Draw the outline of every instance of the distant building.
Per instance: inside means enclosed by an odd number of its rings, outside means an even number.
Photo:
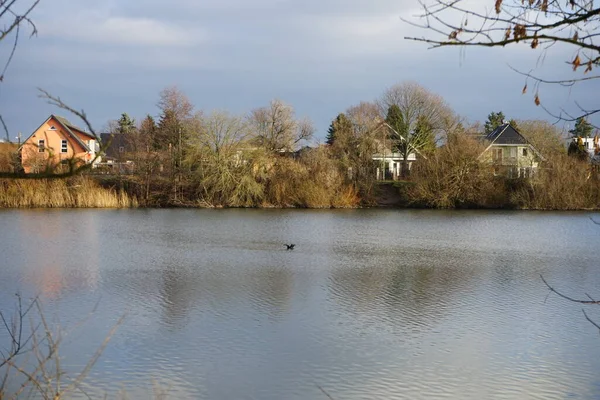
[[[484,137],[484,142],[487,146],[480,158],[487,161],[493,165],[495,174],[508,176],[509,178],[526,177],[532,176],[540,163],[544,158],[525,137],[509,124],[505,123]]]
[[[51,114],[23,143],[20,149],[22,165],[25,173],[39,173],[47,171],[60,171],[61,164],[75,163],[80,165],[88,163],[100,163],[100,157],[96,157],[99,150],[99,146],[94,135],[72,124],[65,118]]]

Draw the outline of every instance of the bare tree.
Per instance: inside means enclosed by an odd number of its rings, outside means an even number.
[[[176,86],[170,86],[163,89],[159,95],[160,99],[157,105],[163,114],[168,111],[173,112],[175,116],[178,120],[185,120],[191,117],[193,113],[194,107],[188,97]]]
[[[404,82],[393,86],[386,90],[378,102],[381,114],[388,113],[386,124],[389,129],[392,142],[403,157],[402,173],[406,176],[408,172],[408,158],[411,153],[422,153],[428,147],[435,148],[436,139],[441,138],[445,133],[449,125],[449,121],[453,121],[453,113],[442,97],[433,93],[413,82]]]
[[[16,51],[20,36],[21,27],[26,23],[30,29],[30,36],[37,35],[37,29],[34,23],[30,18],[30,15],[38,4],[40,0],[0,0],[0,43],[4,44],[7,39],[14,33],[14,39],[9,41],[8,52],[4,65],[0,71],[0,83],[4,81],[6,73]],[[0,123],[5,132],[7,141],[11,142],[9,131],[0,112]]]
[[[255,142],[269,151],[277,152],[286,151],[293,151],[298,143],[304,140],[308,140],[312,137],[314,130],[312,123],[307,119],[297,120],[295,114],[293,107],[280,100],[276,99],[270,102],[269,106],[256,109],[252,111],[249,117],[249,121],[254,133]]]
[[[565,139],[564,134],[557,126],[546,121],[540,120],[517,120],[518,129],[532,145],[535,148],[543,155],[547,158],[555,156],[555,155],[564,154],[566,151],[564,143]]]
[[[244,147],[248,132],[247,122],[244,118],[221,111],[215,111],[199,120],[199,127],[190,135],[188,143],[189,149],[185,162],[196,178],[198,194],[201,202],[206,205],[245,206],[256,204],[263,194],[263,187],[253,179],[251,164]]]
[[[23,396],[27,393],[30,397],[54,400],[65,398],[77,391],[89,397],[82,387],[82,383],[89,373],[101,355],[118,328],[123,322],[125,315],[119,318],[96,351],[83,368],[76,376],[70,377],[63,372],[59,351],[66,334],[48,322],[40,300],[36,298],[24,303],[21,296],[17,294],[17,306],[11,317],[0,310],[0,330],[4,331],[8,340],[8,346],[0,349],[0,399],[8,398],[15,399]],[[18,385],[10,384],[12,380],[17,380]],[[92,317],[94,309],[87,318]]]
[[[583,105],[576,102],[579,111],[575,114],[562,109],[558,112],[553,112],[544,107],[539,93],[540,84],[556,84],[570,87],[582,81],[588,86],[600,78],[594,71],[600,64],[600,46],[598,42],[600,18],[600,8],[594,1],[584,0],[487,0],[482,5],[464,0],[419,0],[423,13],[419,16],[420,22],[405,21],[428,31],[433,35],[420,37],[405,37],[409,39],[429,43],[432,47],[461,46],[503,47],[517,45],[525,45],[535,50],[541,51],[540,61],[546,56],[548,49],[559,44],[571,51],[562,53],[567,56],[566,61],[574,76],[562,79],[547,79],[535,74],[514,69],[527,77],[523,93],[527,92],[527,80],[534,81],[534,103],[543,106],[547,112],[556,117],[568,121],[574,121],[579,117],[592,115],[600,112],[597,104]]]
[[[480,160],[480,156],[485,149],[484,145],[474,137],[465,133],[462,129],[457,129],[448,136],[448,142],[443,146],[437,149],[430,157],[418,161],[411,176],[414,183],[409,192],[409,199],[416,204],[437,208],[453,208],[485,204],[488,196],[494,189],[489,168],[485,163]]]

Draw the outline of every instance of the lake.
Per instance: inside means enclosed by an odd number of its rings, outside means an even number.
[[[149,397],[158,387],[172,398],[231,399],[329,399],[325,393],[335,399],[600,399],[600,334],[584,317],[581,306],[549,293],[540,276],[571,297],[600,296],[599,250],[600,230],[589,218],[600,219],[600,214],[584,212],[435,211],[420,210],[4,210],[0,211],[0,310],[7,312],[14,308],[16,291],[27,297],[40,295],[48,318],[63,329],[62,367],[72,375],[81,370],[118,319],[127,316],[83,385],[73,398]],[[600,322],[600,306],[584,306],[589,315]],[[288,251],[283,243],[296,243],[295,250]],[[7,342],[5,331],[0,339]]]

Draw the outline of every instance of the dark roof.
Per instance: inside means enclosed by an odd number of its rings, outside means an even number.
[[[127,134],[113,133],[101,133],[100,138],[102,146],[106,146],[104,149],[105,157],[117,159],[121,157],[122,155],[119,148],[123,148],[125,152],[131,151],[131,144],[128,138]]]
[[[543,160],[545,159],[526,138],[513,127],[509,124],[503,124],[487,135],[485,138],[489,143],[489,145],[486,149],[486,151],[493,145],[528,145],[535,153],[539,157]]]
[[[514,128],[509,124],[503,124],[498,127],[484,138],[494,144],[501,145],[510,145],[529,144],[529,142]]]

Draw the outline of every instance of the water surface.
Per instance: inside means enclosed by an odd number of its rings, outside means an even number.
[[[66,330],[62,351],[64,368],[72,374],[81,369],[121,314],[128,315],[83,386],[90,397],[115,397],[124,389],[130,398],[146,398],[157,384],[175,398],[239,399],[328,399],[319,386],[335,399],[486,399],[600,399],[600,335],[582,315],[581,306],[549,294],[539,274],[568,294],[581,298],[586,293],[600,297],[598,258],[600,227],[590,222],[591,213],[377,210],[321,211],[297,210],[6,210],[0,212],[0,309],[11,309],[16,290],[27,296],[41,294],[47,313]],[[586,308],[600,322],[600,308]],[[285,242],[296,243],[295,251],[286,251]]]

